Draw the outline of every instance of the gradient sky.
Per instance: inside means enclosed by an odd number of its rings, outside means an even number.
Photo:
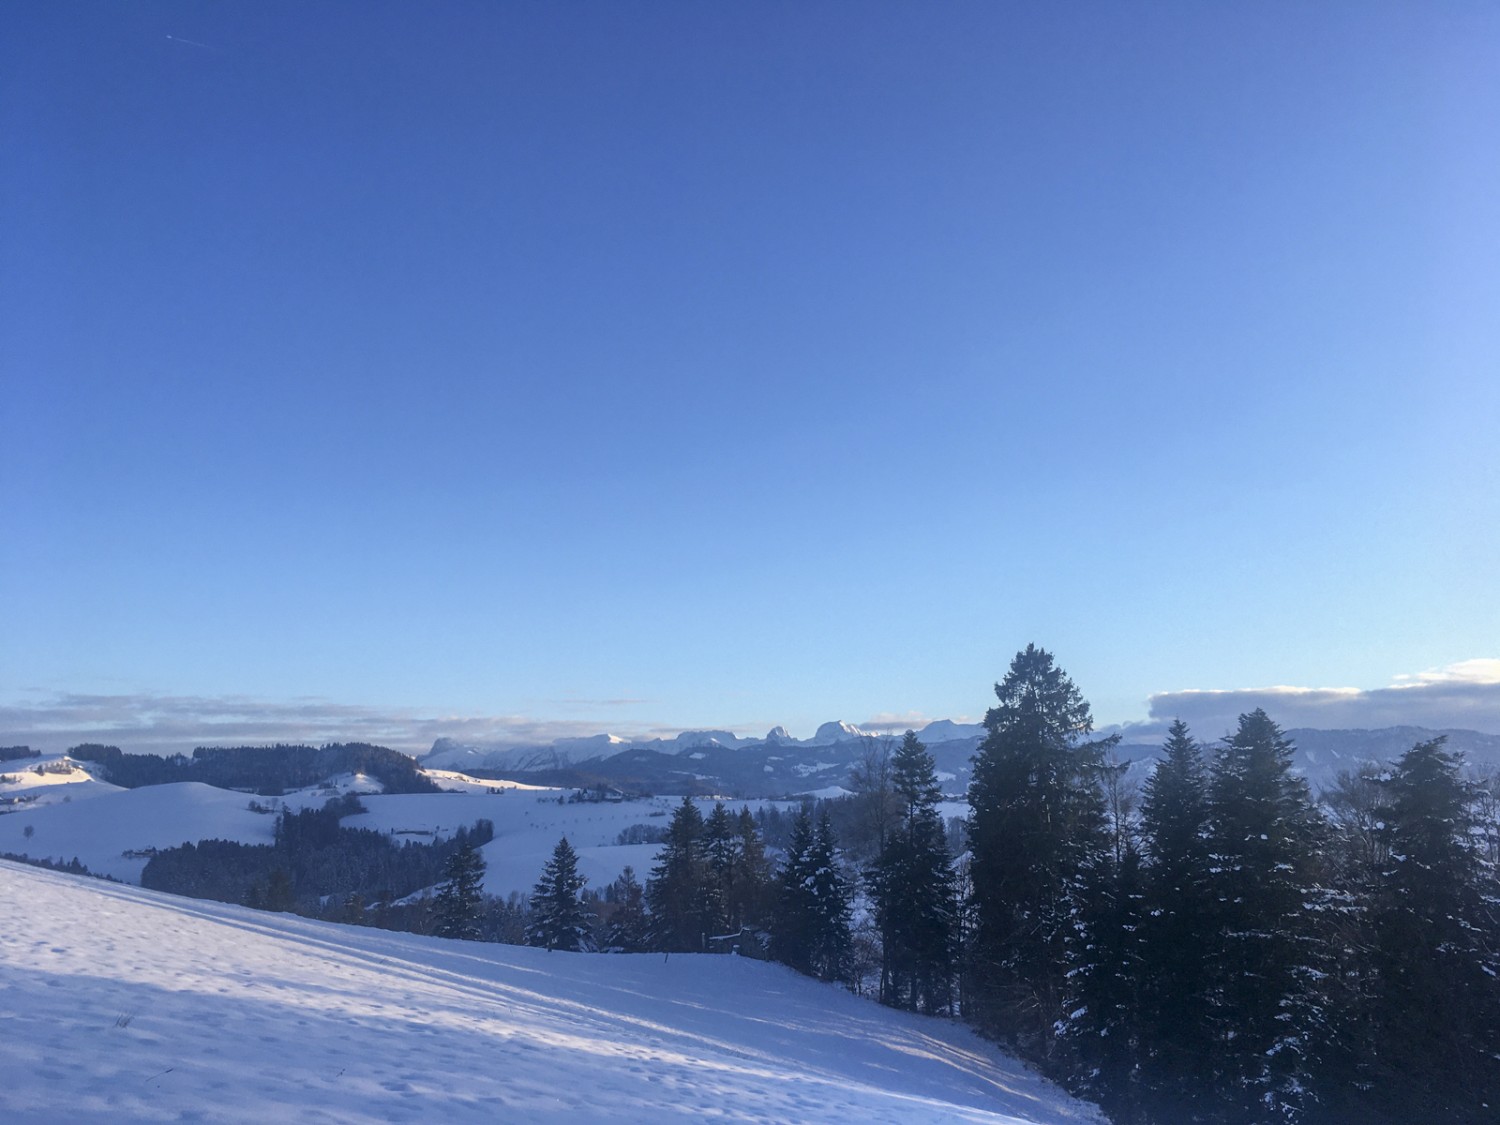
[[[630,732],[707,725],[808,734],[822,719],[982,715],[1014,651],[1033,641],[1053,651],[1106,722],[1145,718],[1152,693],[1276,684],[1383,689],[1402,676],[1500,656],[1500,8],[1493,4],[940,4],[48,3],[0,8],[0,705],[43,709],[59,699],[239,699],[244,710],[303,702]]]

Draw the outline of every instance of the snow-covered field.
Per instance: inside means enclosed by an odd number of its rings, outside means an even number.
[[[271,799],[190,782],[125,789],[92,779],[83,767],[74,766],[67,774],[20,771],[9,791],[28,802],[0,818],[0,851],[66,863],[75,857],[91,872],[138,884],[149,851],[214,838],[253,844],[272,842],[275,816],[250,810],[252,803],[264,809],[319,807],[337,793],[357,792],[369,812],[345,818],[345,827],[373,829],[413,841],[445,838],[483,818],[495,825],[495,839],[482,850],[487,864],[485,891],[501,897],[530,893],[559,839],[566,834],[580,856],[579,871],[599,889],[616,879],[628,864],[643,882],[655,859],[656,845],[617,845],[621,831],[637,824],[664,827],[681,798],[664,797],[616,802],[561,802],[571,791],[501,782],[480,781],[452,771],[428,771],[430,777],[451,791],[439,794],[380,794],[377,780],[346,774],[325,785]],[[70,792],[89,800],[62,800]]]
[[[579,1123],[607,1121],[946,1122],[1099,1122],[1095,1113],[956,1024],[897,1013],[776,966],[732,957],[568,954],[355,929],[155,893],[0,862],[0,1077],[0,1119],[8,1123],[159,1121],[311,1122],[504,1121]]]

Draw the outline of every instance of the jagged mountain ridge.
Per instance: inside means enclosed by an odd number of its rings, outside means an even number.
[[[628,741],[605,735],[535,746],[484,746],[439,739],[421,762],[425,766],[529,778],[551,784],[607,783],[665,793],[717,793],[743,797],[783,796],[846,787],[851,772],[872,748],[887,740],[892,747],[899,735],[868,732],[844,722],[824,723],[811,739],[793,739],[779,726],[761,738],[744,738],[727,731],[690,731],[668,739]],[[1500,769],[1500,736],[1465,730],[1397,727],[1374,730],[1321,730],[1301,727],[1286,732],[1297,748],[1295,766],[1317,790],[1332,783],[1339,773],[1366,761],[1389,762],[1418,742],[1445,734],[1451,748],[1466,753],[1471,767],[1483,773]],[[973,756],[984,736],[983,725],[937,720],[917,732],[934,756],[945,793],[960,797],[967,788]],[[1116,751],[1120,760],[1132,763],[1132,776],[1141,781],[1160,752],[1161,738],[1144,738],[1127,731]]]

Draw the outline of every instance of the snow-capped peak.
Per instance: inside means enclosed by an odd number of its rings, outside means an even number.
[[[691,730],[678,733],[673,740],[673,750],[677,752],[689,749],[706,746],[715,746],[733,748],[740,746],[745,740],[731,732],[722,730]]]
[[[841,721],[830,721],[820,725],[809,744],[814,745],[823,745],[854,738],[864,737],[866,733],[855,726]]]

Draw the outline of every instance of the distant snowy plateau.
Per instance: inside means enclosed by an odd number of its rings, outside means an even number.
[[[342,926],[183,898],[0,862],[0,898],[7,914],[0,941],[0,1115],[7,1124],[163,1121],[254,1122],[672,1122],[676,1121],[1103,1124],[1099,1115],[954,1022],[898,1013],[773,964],[732,957],[577,954],[455,941]]]

